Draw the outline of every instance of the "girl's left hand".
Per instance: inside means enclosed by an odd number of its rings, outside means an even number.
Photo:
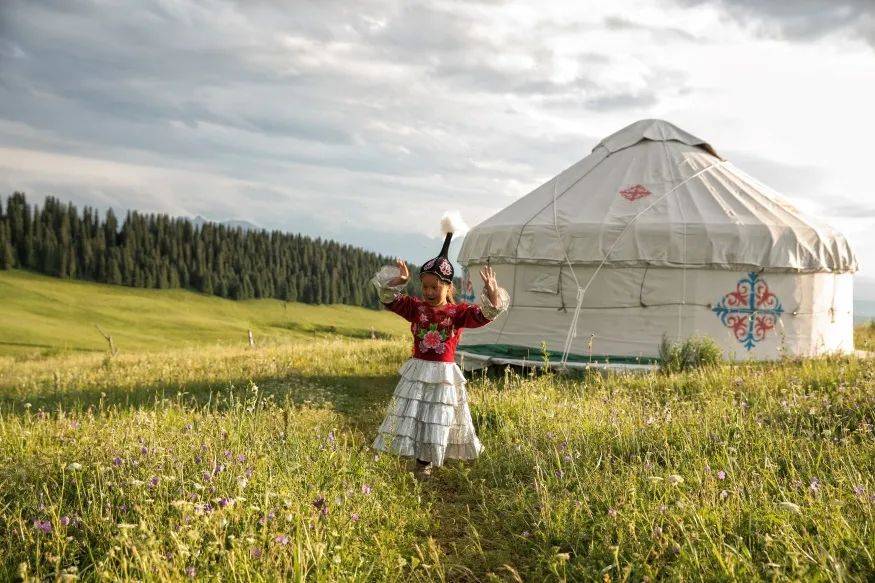
[[[485,290],[490,299],[493,299],[493,295],[497,290],[498,286],[494,270],[491,266],[487,265],[480,269],[480,275],[483,281]]]

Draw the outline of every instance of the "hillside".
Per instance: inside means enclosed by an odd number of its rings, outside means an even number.
[[[42,206],[30,204],[23,193],[16,192],[3,203],[0,196],[0,270],[19,268],[56,277],[150,289],[186,289],[235,300],[270,298],[314,304],[341,304],[378,308],[376,296],[367,290],[367,282],[378,269],[395,259],[337,241],[263,229],[243,229],[239,223],[198,222],[161,214],[148,214],[129,209],[122,221],[109,208],[102,219],[96,210],[87,206],[82,209],[51,196],[46,197]],[[410,290],[418,290],[418,279],[410,283]]]
[[[246,344],[249,328],[259,344],[335,334],[361,338],[370,337],[371,326],[381,335],[401,335],[406,331],[407,323],[391,313],[344,305],[312,305],[269,299],[235,301],[185,290],[155,290],[60,279],[19,270],[0,271],[0,355],[29,356],[66,350],[83,351],[104,351],[108,345],[95,324],[113,336],[116,346],[122,351],[142,351],[203,344]]]

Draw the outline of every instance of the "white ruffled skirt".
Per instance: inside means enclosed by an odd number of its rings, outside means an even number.
[[[378,450],[431,462],[435,466],[442,466],[445,459],[476,459],[484,449],[475,432],[467,400],[466,381],[459,366],[453,362],[435,362],[412,358],[403,364],[399,370],[401,377],[396,387],[373,447]]]

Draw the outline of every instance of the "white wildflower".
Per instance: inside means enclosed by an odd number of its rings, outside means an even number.
[[[778,503],[779,506],[794,513],[801,515],[802,514],[802,510],[800,506],[794,503],[787,501],[783,501]]]

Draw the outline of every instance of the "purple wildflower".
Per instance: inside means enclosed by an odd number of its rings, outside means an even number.
[[[360,518],[358,513],[352,513],[350,517],[351,521],[355,522],[359,521],[359,517]]]
[[[147,455],[149,450],[148,449],[144,444],[140,449],[140,453],[143,455]]]
[[[573,461],[573,459],[571,455],[570,454],[566,454],[563,456],[563,460],[567,463],[569,463]]]
[[[726,476],[726,472],[724,470],[720,470],[717,472],[717,476],[718,480],[725,480]]]
[[[615,518],[618,516],[618,512],[617,510],[613,508],[609,508],[608,510],[608,514],[611,518]]]
[[[226,458],[226,459],[230,460],[231,459],[233,454],[232,453],[230,450],[224,450],[224,452],[223,453]]]
[[[238,463],[244,463],[246,460],[247,459],[245,455],[241,453],[236,456],[236,459]]]
[[[123,462],[122,458],[118,456],[117,456],[113,458],[112,462],[114,466],[121,466]]]
[[[330,431],[327,437],[327,439],[330,444],[334,444],[335,442],[335,436],[333,431]]]
[[[362,484],[361,489],[362,493],[367,495],[371,493],[372,490],[370,485],[366,484]]]
[[[521,533],[521,535],[522,537],[527,538],[530,536],[530,532],[527,530],[526,530]]]
[[[272,510],[267,514],[262,516],[259,520],[259,524],[263,525],[265,524],[270,520],[274,519],[275,518],[275,514]]]
[[[158,476],[152,476],[152,477],[149,482],[149,486],[150,488],[154,488],[158,485],[160,480]]]
[[[71,519],[67,516],[63,516],[60,519],[60,523],[65,527],[71,524]]]
[[[809,487],[812,492],[816,492],[818,491],[820,486],[820,482],[818,478],[817,477],[813,477],[810,481],[810,485]]]
[[[555,472],[556,477],[560,479],[564,477],[564,471],[561,469],[556,469]]]
[[[37,519],[33,521],[33,527],[41,531],[46,534],[51,534],[53,529],[52,525],[50,520],[43,520]]]
[[[202,462],[202,457],[200,454],[196,454],[194,458],[195,462],[199,464]]]
[[[262,554],[262,550],[261,549],[256,547],[252,547],[250,550],[250,557],[254,559],[258,559],[261,558]]]
[[[190,578],[194,578],[196,575],[196,570],[194,566],[190,566],[185,569],[185,571],[186,575]]]
[[[230,503],[230,499],[226,498],[221,498],[218,502],[218,507],[223,508],[227,507]]]
[[[853,491],[855,495],[859,497],[863,497],[865,494],[865,490],[863,486],[861,485],[857,485],[853,487]]]
[[[325,498],[321,495],[320,494],[312,503],[315,508],[320,510],[326,507],[326,505]]]
[[[283,545],[287,545],[289,541],[289,537],[283,534],[277,535],[274,539],[276,543]]]
[[[74,430],[78,429],[80,426],[79,422],[75,420],[72,420],[69,425],[70,428]]]

